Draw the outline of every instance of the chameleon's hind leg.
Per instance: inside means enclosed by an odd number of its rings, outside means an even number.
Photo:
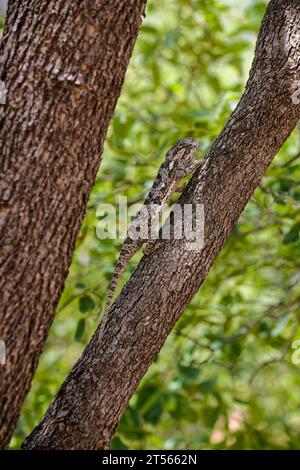
[[[156,239],[147,241],[144,246],[143,251],[146,256],[150,256],[151,255],[158,250],[161,244],[161,242],[159,239]]]

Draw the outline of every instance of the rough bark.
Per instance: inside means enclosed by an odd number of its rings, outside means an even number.
[[[187,251],[184,240],[164,242],[160,250],[152,256],[144,258],[114,304],[103,332],[98,329],[40,424],[26,441],[25,449],[102,449],[108,445],[121,415],[138,384],[162,346],[175,323],[203,281],[248,201],[273,158],[296,125],[300,115],[300,106],[292,103],[294,81],[300,79],[300,4],[298,0],[271,0],[260,31],[255,57],[246,90],[233,114],[206,157],[204,167],[193,178],[181,199],[182,203],[204,203],[206,216],[205,227],[205,246],[200,253]]]
[[[1,291],[0,338],[6,345],[7,364],[0,367],[0,448],[7,445],[18,418],[21,405],[28,390],[67,275],[75,242],[85,211],[88,198],[98,170],[105,135],[123,83],[124,77],[144,12],[146,0],[55,0],[15,0],[10,7],[0,53],[0,76],[8,88],[7,104],[0,107],[0,146],[1,150],[0,209],[1,248],[0,261],[0,287]]]

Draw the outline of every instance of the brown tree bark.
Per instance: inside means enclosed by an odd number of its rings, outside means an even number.
[[[292,103],[294,81],[300,78],[300,4],[298,0],[271,0],[260,31],[253,65],[245,92],[229,121],[207,155],[203,169],[194,176],[181,199],[181,203],[203,203],[205,207],[205,245],[200,253],[188,251],[184,240],[166,241],[155,255],[144,258],[114,304],[103,332],[98,329],[40,424],[26,441],[24,448],[29,449],[102,449],[108,446],[119,420],[138,384],[162,346],[175,323],[203,281],[248,201],[273,158],[296,125],[300,115],[300,106]]]
[[[0,256],[0,288],[1,292],[0,339],[6,343],[7,364],[0,367],[0,449],[8,444],[18,418],[21,405],[28,390],[67,275],[76,239],[85,211],[88,198],[98,170],[105,135],[121,90],[125,74],[145,9],[146,0],[15,0],[10,6],[0,52],[0,76],[8,89],[7,105],[0,107],[0,147],[1,151],[0,206],[1,251]]]

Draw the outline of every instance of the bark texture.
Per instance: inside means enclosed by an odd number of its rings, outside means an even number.
[[[105,135],[123,84],[124,77],[145,9],[146,0],[15,0],[10,6],[0,52],[0,77],[8,88],[7,104],[0,107],[0,234],[1,238],[0,269],[1,310],[0,315],[0,339],[6,343],[7,364],[0,367],[0,449],[8,444],[18,418],[21,405],[28,390],[67,275],[76,239],[85,211],[88,198],[98,170]]]
[[[293,104],[294,81],[300,79],[300,0],[272,0],[268,7],[259,36],[254,60],[246,90],[224,129],[205,158],[204,167],[195,175],[181,198],[182,203],[204,203],[206,216],[205,227],[205,245],[200,253],[188,251],[184,240],[166,241],[153,256],[144,258],[112,307],[104,330],[98,329],[41,422],[25,443],[25,449],[102,449],[108,446],[121,415],[144,374],[161,348],[167,336],[204,279],[248,201],[273,158],[296,125],[300,115],[300,105]]]

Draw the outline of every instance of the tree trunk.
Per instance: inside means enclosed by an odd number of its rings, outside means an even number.
[[[104,139],[123,83],[124,77],[144,12],[146,0],[77,0],[69,1],[15,0],[10,6],[0,53],[0,77],[5,83],[8,90],[7,104],[0,107],[0,141],[1,155],[0,208],[1,249],[0,258],[0,287],[1,291],[0,340],[5,341],[7,362],[0,370],[0,447],[5,447],[9,441],[19,415],[21,405],[27,393],[67,275],[76,239],[85,211],[88,198],[98,170]]]
[[[188,251],[184,240],[166,241],[154,255],[144,258],[112,307],[104,330],[98,329],[40,424],[26,441],[24,448],[29,449],[102,449],[108,446],[120,417],[143,376],[159,351],[175,323],[203,281],[248,201],[273,158],[296,125],[300,115],[300,106],[292,103],[294,81],[299,79],[300,55],[299,41],[300,33],[300,4],[298,0],[272,0],[268,7],[258,40],[255,58],[246,90],[231,118],[207,155],[204,166],[192,179],[181,199],[182,203],[203,203],[205,207],[205,245],[200,253]]]

